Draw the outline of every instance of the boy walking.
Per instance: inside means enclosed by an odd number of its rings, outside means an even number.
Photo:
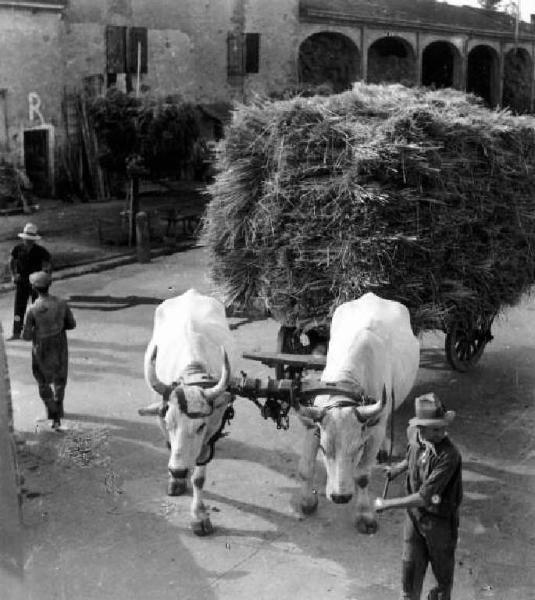
[[[49,289],[52,280],[50,274],[44,271],[40,271],[30,274],[29,280],[38,297],[28,309],[23,331],[23,339],[32,341],[32,372],[38,384],[40,396],[47,409],[47,418],[51,420],[53,429],[59,429],[63,415],[63,404],[68,371],[68,347],[66,331],[74,329],[76,324],[73,314],[66,301],[49,294]]]
[[[409,421],[409,425],[416,428],[416,433],[409,441],[407,456],[403,461],[387,470],[387,478],[392,479],[406,471],[406,496],[389,499],[375,498],[375,508],[377,512],[395,508],[407,508],[407,514],[405,522],[402,573],[402,600],[419,600],[427,567],[429,562],[437,583],[428,595],[428,600],[450,600],[454,574],[455,556],[459,522],[459,508],[462,498],[462,459],[458,450],[448,437],[446,428],[454,420],[455,412],[446,410],[434,392],[415,398],[415,417]]]
[[[22,239],[22,243],[15,245],[11,251],[9,262],[9,268],[12,280],[15,286],[14,318],[12,335],[10,340],[15,340],[20,338],[23,327],[24,316],[30,295],[35,301],[36,295],[31,286],[29,279],[30,273],[40,271],[51,271],[51,260],[49,252],[37,243],[41,238],[35,225],[28,222],[18,237]]]

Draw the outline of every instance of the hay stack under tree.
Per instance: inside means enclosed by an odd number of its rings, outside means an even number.
[[[261,299],[281,323],[291,325],[313,319],[328,319],[337,305],[370,291],[408,306],[415,331],[448,327],[448,323],[459,314],[473,320],[499,312],[504,307],[516,304],[535,280],[535,119],[486,109],[472,96],[453,90],[432,91],[402,87],[357,84],[352,91],[329,97],[296,98],[285,101],[264,101],[237,107],[227,131],[202,233],[209,252],[211,275],[231,304],[246,308]]]

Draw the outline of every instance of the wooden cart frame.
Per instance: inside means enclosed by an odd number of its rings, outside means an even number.
[[[274,369],[277,379],[293,379],[300,376],[303,370],[322,370],[325,365],[325,357],[329,340],[329,328],[327,322],[302,327],[296,326],[281,325],[277,337],[275,352],[244,354],[244,358],[259,361]],[[456,315],[443,329],[445,336],[445,353],[448,362],[453,369],[460,372],[468,372],[477,364],[481,357],[487,344],[493,339],[491,328],[496,314],[480,316],[475,320],[463,315]]]

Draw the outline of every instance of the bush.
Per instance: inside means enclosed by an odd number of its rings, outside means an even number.
[[[100,164],[104,169],[124,175],[129,158],[134,155],[140,155],[149,174],[155,177],[168,176],[181,176],[182,172],[191,165],[195,146],[200,136],[200,129],[193,105],[170,97],[164,99],[138,98],[115,89],[110,89],[105,97],[97,98],[90,104],[89,113],[98,138]]]

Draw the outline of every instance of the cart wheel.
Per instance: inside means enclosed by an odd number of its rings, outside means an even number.
[[[281,326],[277,336],[277,344],[276,351],[279,353],[286,353],[295,354],[299,353],[300,341],[295,327],[285,326]],[[284,364],[277,364],[275,367],[275,375],[278,380],[293,376],[293,372],[289,373],[290,369]]]
[[[466,319],[458,318],[452,321],[446,333],[445,346],[445,350],[447,359],[452,368],[460,372],[466,372],[475,366],[483,354],[486,344],[492,340],[491,327],[494,315],[489,318],[480,317],[476,323],[469,324]]]

